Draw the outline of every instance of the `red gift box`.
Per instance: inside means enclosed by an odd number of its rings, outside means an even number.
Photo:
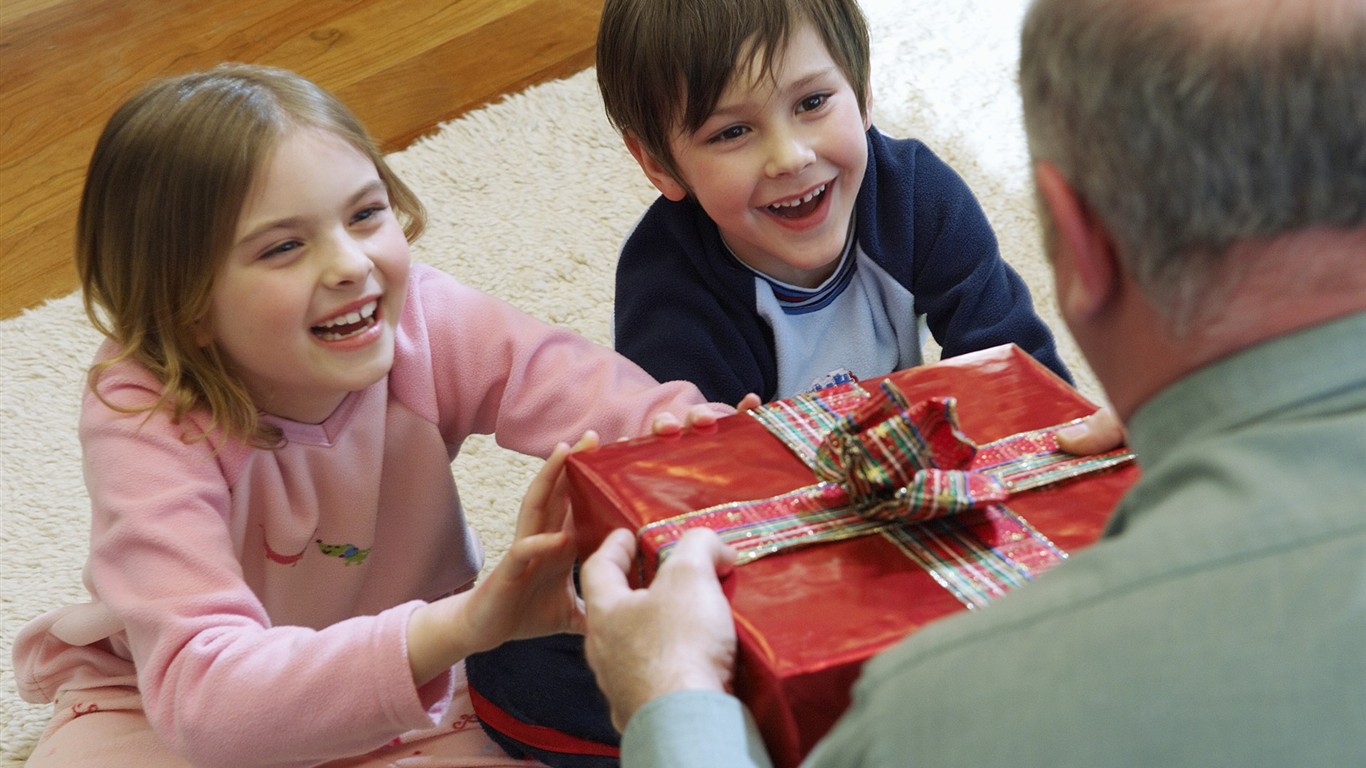
[[[754,714],[776,765],[794,767],[848,706],[850,690],[865,660],[934,620],[972,606],[972,589],[961,590],[918,549],[922,529],[908,523],[892,525],[905,535],[876,534],[819,543],[758,558],[737,568],[727,584],[739,639],[735,691]],[[712,428],[614,443],[569,457],[571,496],[581,555],[590,555],[613,528],[640,530],[653,522],[678,518],[692,525],[716,514],[696,511],[781,496],[819,482],[813,468],[751,414],[722,419]],[[954,430],[989,452],[987,444],[1016,434],[1045,430],[1092,413],[1097,407],[1014,345],[1007,345],[896,373],[857,385],[875,398],[884,378],[911,404],[952,397],[957,418]],[[1131,463],[1008,496],[1003,505],[941,521],[986,551],[1016,556],[1012,547],[1035,546],[1023,556],[1021,571],[1039,571],[1040,559],[1058,558],[1096,542],[1114,505],[1137,477],[1137,467]],[[649,531],[642,539],[640,582],[648,579],[659,543]]]

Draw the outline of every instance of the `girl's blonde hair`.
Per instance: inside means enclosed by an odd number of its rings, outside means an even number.
[[[212,282],[232,243],[249,187],[265,159],[286,133],[297,128],[321,129],[346,141],[373,161],[410,243],[419,236],[426,221],[421,201],[390,169],[360,122],[337,98],[306,79],[286,70],[230,63],[213,69],[153,82],[120,107],[110,119],[96,145],[87,173],[78,219],[76,261],[86,312],[94,326],[119,346],[118,354],[91,366],[88,385],[98,397],[101,374],[125,358],[145,366],[165,384],[160,400],[133,412],[166,408],[178,424],[191,409],[205,408],[211,417],[202,432],[186,439],[201,439],[216,431],[263,447],[278,444],[279,432],[264,424],[246,389],[213,344],[200,344],[209,311]]]

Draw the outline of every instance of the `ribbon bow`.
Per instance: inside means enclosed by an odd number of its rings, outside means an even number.
[[[909,405],[899,389],[887,382],[883,388],[886,398],[870,398],[864,406],[841,419],[819,444],[811,466],[819,479],[841,485],[849,495],[852,506],[863,516],[884,521],[918,522],[1006,501],[1010,493],[1004,482],[996,476],[970,468],[978,447],[958,429],[954,399],[934,398]]]

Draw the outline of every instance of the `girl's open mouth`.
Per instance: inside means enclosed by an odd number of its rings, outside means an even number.
[[[356,311],[338,317],[327,323],[312,327],[311,332],[325,341],[336,341],[344,339],[359,333],[373,326],[376,322],[376,311],[378,307],[378,301],[370,301]]]

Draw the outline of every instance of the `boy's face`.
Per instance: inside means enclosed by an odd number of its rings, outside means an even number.
[[[810,287],[818,285],[834,271],[848,235],[855,199],[863,179],[867,163],[866,120],[852,88],[810,23],[797,27],[786,46],[778,52],[771,80],[758,71],[738,72],[703,125],[693,134],[676,134],[669,142],[681,179],[674,179],[647,156],[632,148],[648,176],[668,198],[678,200],[691,192],[716,224],[730,249],[749,266],[786,283]]]

